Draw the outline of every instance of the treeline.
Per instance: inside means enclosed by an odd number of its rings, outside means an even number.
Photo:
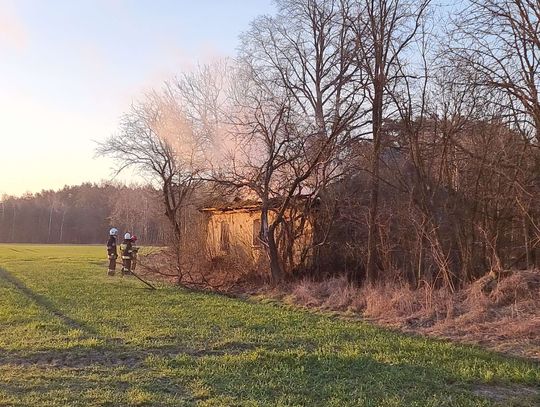
[[[122,231],[129,231],[138,235],[142,244],[164,245],[166,238],[166,229],[161,209],[156,200],[156,191],[151,187],[129,186],[107,183],[97,184],[85,183],[78,186],[67,186],[58,191],[46,190],[33,194],[26,194],[20,197],[3,196],[0,201],[0,242],[13,243],[47,243],[88,244],[102,243],[106,241],[109,228],[115,226]]]

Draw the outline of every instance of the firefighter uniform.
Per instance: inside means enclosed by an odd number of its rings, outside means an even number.
[[[107,243],[107,250],[109,262],[108,269],[108,275],[113,276],[115,275],[116,264],[116,260],[118,256],[117,247],[116,236],[114,235],[110,235],[108,240]]]
[[[134,255],[133,244],[131,238],[129,239],[124,239],[120,247],[122,255],[122,275],[127,275],[131,274],[132,264],[133,259]]]
[[[136,269],[138,254],[139,247],[135,246],[132,246],[132,250],[131,267],[130,271],[134,272]]]

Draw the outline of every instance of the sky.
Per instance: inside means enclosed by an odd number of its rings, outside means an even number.
[[[208,61],[214,58],[234,55],[239,42],[238,37],[258,15],[271,13],[274,7],[271,0],[0,0],[0,194],[19,195],[44,189],[58,189],[64,186],[111,179],[113,162],[104,158],[94,158],[96,141],[102,141],[118,129],[119,117],[144,90],[160,86],[162,82],[180,72],[191,69],[198,61]]]

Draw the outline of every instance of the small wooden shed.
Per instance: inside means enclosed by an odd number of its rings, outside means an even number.
[[[255,200],[244,200],[236,199],[232,202],[219,204],[199,209],[207,218],[206,240],[208,253],[211,258],[230,257],[242,260],[254,266],[259,266],[266,255],[259,238],[261,226],[261,203]],[[310,222],[302,228],[303,232],[299,238],[295,239],[291,252],[292,257],[289,262],[293,266],[299,263],[311,246],[313,229]],[[269,217],[271,222],[274,213],[270,210]],[[291,221],[290,216],[286,216],[287,221]],[[275,206],[280,202],[276,201]]]

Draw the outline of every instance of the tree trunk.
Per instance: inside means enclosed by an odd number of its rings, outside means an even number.
[[[376,281],[378,274],[377,266],[378,260],[378,256],[377,243],[379,238],[378,223],[378,218],[379,180],[379,167],[381,144],[382,114],[383,100],[383,93],[384,91],[382,74],[378,73],[375,80],[375,87],[373,107],[373,121],[372,125],[373,133],[373,142],[371,166],[370,198],[369,209],[368,232],[368,243],[365,280],[369,283]],[[376,67],[377,71],[381,67]]]
[[[268,214],[268,206],[263,198],[263,204],[261,210],[261,239],[266,249],[269,258],[271,279],[273,283],[277,283],[281,281],[283,277],[283,271],[281,267],[278,248],[275,239],[275,224],[269,225]]]
[[[270,261],[270,268],[272,280],[275,283],[279,283],[283,278],[283,271],[281,267],[277,245],[275,239],[275,229],[270,227],[268,237],[268,250]]]
[[[13,209],[13,213],[11,231],[11,241],[13,244],[14,240],[15,232],[16,212],[16,209],[14,203],[12,207]]]
[[[52,221],[53,205],[51,205],[50,210],[49,217],[48,228],[47,243],[49,243],[50,242],[51,230]]]
[[[182,265],[181,240],[182,236],[181,227],[177,219],[178,206],[174,206],[174,197],[171,197],[172,192],[168,181],[164,179],[162,189],[164,203],[166,212],[165,214],[170,224],[173,235],[173,250],[175,258],[175,265],[177,273],[177,283],[180,284],[183,278]]]
[[[67,209],[64,209],[62,216],[61,224],[60,228],[59,243],[62,243],[63,237],[63,230],[64,226],[65,216]]]

